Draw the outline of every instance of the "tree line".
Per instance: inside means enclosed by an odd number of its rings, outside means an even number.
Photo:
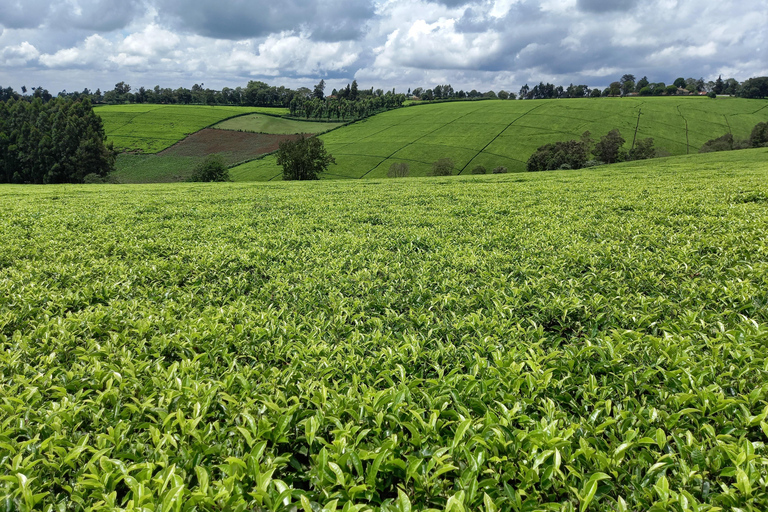
[[[741,83],[734,79],[730,78],[723,80],[720,75],[716,80],[705,82],[703,78],[696,79],[679,77],[673,83],[668,85],[663,82],[650,82],[645,75],[637,81],[633,74],[626,74],[602,90],[584,85],[571,85],[564,87],[542,82],[532,88],[525,84],[521,89],[518,96],[521,99],[542,99],[631,96],[669,96],[706,94],[713,98],[719,95],[728,95],[746,98],[763,98],[768,97],[768,77],[759,77],[751,78]]]
[[[0,183],[27,183],[42,184],[96,182],[103,180],[114,167],[116,156],[111,143],[107,143],[101,118],[94,113],[89,99],[75,101],[68,98],[56,98],[45,102],[39,97],[30,102],[11,99],[0,102]]]
[[[618,129],[613,129],[598,141],[594,141],[589,131],[584,132],[579,140],[558,141],[540,146],[527,162],[527,171],[537,171],[575,169],[632,160],[639,160],[653,158],[657,155],[653,138],[647,138],[634,141],[630,150],[623,150],[625,140]]]
[[[735,139],[731,133],[724,134],[720,137],[707,141],[698,152],[703,153],[753,148],[768,147],[768,123],[764,122],[760,122],[755,125],[748,139]]]
[[[136,90],[123,81],[116,84],[113,90],[107,91],[85,89],[79,92],[61,91],[55,96],[43,87],[22,87],[20,95],[10,87],[0,88],[0,102],[12,99],[31,101],[38,98],[45,103],[56,97],[75,100],[88,99],[94,104],[119,104],[130,103],[224,105],[290,108],[293,101],[297,113],[302,117],[335,118],[341,109],[343,119],[360,117],[362,112],[373,112],[398,102],[398,98],[431,101],[444,101],[474,99],[537,99],[578,98],[633,95],[648,96],[693,94],[728,95],[749,98],[768,98],[768,77],[756,77],[740,82],[733,78],[709,80],[679,77],[671,84],[652,82],[645,76],[638,80],[633,74],[626,74],[602,90],[583,84],[557,85],[542,82],[532,87],[525,83],[518,93],[501,91],[455,90],[451,84],[440,84],[428,89],[417,87],[404,94],[380,89],[360,89],[356,81],[326,96],[324,79],[312,89],[302,87],[292,89],[281,86],[273,86],[261,81],[249,81],[245,87],[215,89],[207,88],[202,84],[195,84],[190,88],[163,88],[157,85],[153,88],[140,87]],[[319,107],[310,103],[314,100],[346,100],[330,107]],[[357,104],[359,100],[368,100],[371,105]],[[353,108],[346,108],[351,103]]]

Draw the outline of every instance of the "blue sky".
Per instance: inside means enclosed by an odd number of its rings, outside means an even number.
[[[768,10],[764,0],[723,1],[661,0],[571,0],[557,1],[489,0],[466,2],[462,0],[395,0],[375,1],[343,0],[187,0],[58,0],[0,0],[0,87],[43,86],[51,91],[113,88],[116,82],[125,81],[134,87],[189,87],[197,82],[212,88],[243,86],[250,80],[262,80],[275,85],[311,87],[323,77],[332,89],[357,79],[361,87],[409,89],[451,83],[455,89],[504,90],[517,92],[524,83],[583,84],[602,87],[628,73],[669,84],[678,76],[712,80],[720,75],[739,79],[768,75]]]

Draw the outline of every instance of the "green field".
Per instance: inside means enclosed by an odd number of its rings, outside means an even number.
[[[116,164],[116,170],[110,174],[110,178],[119,183],[168,183],[184,181],[190,177],[194,169],[201,159],[196,157],[174,156],[160,156],[152,154],[118,154]]]
[[[523,171],[528,158],[539,146],[551,142],[576,138],[588,129],[596,139],[615,128],[619,129],[630,147],[636,131],[638,138],[653,137],[657,148],[671,155],[694,153],[708,140],[730,132],[737,138],[747,138],[755,124],[768,120],[768,101],[731,98],[615,98],[559,100],[458,102],[414,106],[384,113],[321,136],[337,163],[326,175],[330,178],[383,178],[393,162],[409,162],[412,176],[424,176],[430,171],[432,163],[442,157],[451,157],[457,165],[456,173],[469,173],[474,166],[482,165],[489,169],[504,165],[512,172]],[[278,179],[282,175],[273,156],[241,165],[231,171],[232,176],[241,181]]]
[[[2,510],[307,511],[333,510],[538,511],[756,511],[768,509],[768,354],[768,149],[664,159],[589,170],[424,179],[245,184],[166,184],[135,186],[0,186],[0,494]]]
[[[333,123],[304,121],[257,114],[228,119],[212,127],[219,129],[270,134],[292,134],[301,133],[312,134],[323,133],[330,130],[344,125],[346,123]]]
[[[108,139],[114,143],[115,148],[121,151],[156,153],[173,145],[190,134],[229,118],[249,113],[265,113],[279,115],[286,114],[289,110],[278,108],[174,105],[131,104],[133,105],[115,105],[95,107],[95,112],[102,118]]]

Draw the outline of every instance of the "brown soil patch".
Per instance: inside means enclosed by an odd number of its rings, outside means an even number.
[[[287,140],[296,140],[301,136],[296,134],[287,135],[261,134],[207,128],[195,133],[158,154],[157,155],[202,157],[212,154],[221,154],[230,165],[236,163],[256,158],[260,156],[277,150],[280,142]]]

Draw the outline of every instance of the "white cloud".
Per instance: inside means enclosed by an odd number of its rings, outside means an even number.
[[[90,66],[97,68],[102,66],[113,46],[111,42],[98,34],[94,34],[86,38],[81,45],[75,47],[63,49],[58,51],[53,54],[44,54],[39,57],[40,63],[47,67],[54,68],[78,68]]]
[[[26,41],[16,46],[11,46],[4,48],[0,54],[0,66],[17,67],[23,66],[39,57],[39,52],[33,45]]]
[[[449,83],[458,88],[518,90],[521,85],[546,81],[566,85],[571,82],[603,87],[626,72],[667,83],[679,75],[712,78],[721,73],[741,80],[766,73],[765,42],[768,13],[762,0],[725,0],[703,3],[692,0],[469,0],[288,0],[280,5],[262,0],[225,0],[221,5],[200,0],[63,0],[59,2],[0,0],[0,73],[6,83],[34,82],[53,90],[105,87],[127,78],[136,84],[180,87],[202,82],[213,87],[244,85],[248,79],[261,79],[277,85],[306,85],[325,78],[331,88],[356,78],[362,87],[404,88]],[[301,16],[291,16],[287,6],[299,8]]]

